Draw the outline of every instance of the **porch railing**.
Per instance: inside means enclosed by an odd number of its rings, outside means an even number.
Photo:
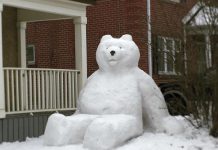
[[[5,84],[6,114],[28,113],[35,112],[66,110],[71,110],[76,109],[76,99],[78,96],[78,85],[77,83],[79,70],[53,69],[29,68],[4,68]]]

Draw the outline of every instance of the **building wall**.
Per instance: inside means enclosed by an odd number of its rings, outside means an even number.
[[[88,76],[92,74],[98,67],[96,62],[95,53],[100,40],[102,36],[106,34],[110,34],[114,37],[120,37],[124,34],[131,34],[134,40],[139,47],[141,55],[139,66],[145,71],[148,71],[147,54],[147,35],[146,12],[146,0],[97,0],[95,4],[87,8],[87,17],[88,21],[87,28],[87,54]],[[31,44],[35,45],[36,51],[36,64],[28,67],[49,68],[67,68],[71,69],[75,68],[74,60],[75,56],[74,39],[74,29],[73,20],[60,20],[58,21],[49,21],[31,22],[27,24],[27,44]]]
[[[198,0],[187,0],[183,1],[180,3],[176,3],[169,0],[151,0],[151,19],[152,33],[152,37],[153,41],[158,36],[170,37],[177,38],[183,40],[183,26],[182,21],[183,17],[187,15],[191,8],[195,5]],[[153,77],[158,84],[161,83],[166,83],[170,81],[175,79],[175,77],[167,75],[158,75],[155,66],[153,71],[154,73]],[[153,50],[155,50],[155,46],[156,42],[153,42]],[[157,62],[152,62],[155,63]]]
[[[35,45],[35,51],[36,51],[35,55],[36,61],[35,65],[31,65],[27,67],[47,68],[66,69],[75,69],[75,50],[74,25],[73,20],[69,19],[70,20],[57,20],[49,21],[31,22],[27,23],[26,38],[27,36],[27,46],[28,44],[33,45],[31,44]]]
[[[17,36],[17,9],[12,7],[5,7],[4,5],[2,18],[3,22],[2,30],[3,32],[3,66],[6,67],[17,67],[18,65],[18,53]]]
[[[169,2],[171,0],[151,0],[151,19],[152,29],[152,33],[155,34],[166,36],[175,37],[181,37],[183,34],[183,29],[182,20],[183,18],[190,10],[196,3],[197,0],[186,0],[183,2],[179,3]]]
[[[96,50],[102,36],[106,34],[110,34],[114,37],[120,37],[124,34],[131,34],[134,40],[138,46],[140,50],[141,56],[139,65],[144,71],[148,71],[147,44],[147,35],[146,12],[146,0],[97,0],[95,5],[87,7],[87,16],[88,20],[87,29],[87,39],[88,71],[88,75],[89,75],[98,69],[95,56]]]
[[[139,65],[144,71],[148,72],[147,34],[147,23],[146,4],[147,0],[97,0],[95,4],[87,8],[87,17],[88,21],[87,28],[87,56],[88,76],[98,69],[95,56],[97,47],[102,36],[106,34],[110,34],[115,37],[119,37],[127,33],[131,34],[134,40],[139,47],[141,55]],[[36,65],[30,66],[31,67],[56,68],[75,68],[74,59],[75,56],[74,51],[74,26],[72,20],[64,20],[60,21],[47,21],[28,23],[27,34],[27,44],[36,44]],[[181,38],[183,34],[182,24],[181,20],[193,6],[196,2],[196,0],[191,0],[180,3],[173,3],[168,0],[151,0],[151,15],[152,35],[155,36],[159,35],[164,36]],[[167,82],[169,77],[163,76],[154,76],[157,82]]]

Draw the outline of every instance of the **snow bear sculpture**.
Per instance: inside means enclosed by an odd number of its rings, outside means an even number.
[[[50,145],[58,145],[82,143],[87,148],[91,150],[110,150],[125,143],[126,141],[143,134],[143,125],[145,130],[151,130],[155,132],[166,132],[172,134],[178,133],[183,131],[183,127],[176,119],[169,115],[163,96],[153,79],[138,67],[138,63],[140,55],[138,47],[134,42],[131,35],[126,34],[119,38],[113,38],[112,36],[108,35],[103,36],[97,49],[96,57],[99,69],[90,76],[80,94],[78,102],[78,109],[75,115],[66,117],[60,114],[52,114],[49,118],[45,132],[44,139],[45,144]]]

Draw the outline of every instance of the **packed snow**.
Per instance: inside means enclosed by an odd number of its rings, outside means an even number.
[[[59,114],[54,114],[49,117],[45,132],[44,145],[57,146],[72,144],[76,144],[83,143],[83,146],[91,150],[109,150],[121,145],[123,145],[129,140],[143,134],[143,126],[146,131],[161,132],[165,132],[171,134],[178,134],[183,132],[184,128],[180,121],[169,115],[164,98],[160,90],[151,77],[138,67],[138,64],[140,56],[139,49],[133,40],[131,35],[126,34],[119,38],[114,38],[110,35],[103,36],[97,49],[96,54],[96,58],[99,68],[88,79],[80,94],[77,105],[78,107],[76,115],[68,116],[67,117]]]
[[[181,117],[177,118],[183,123],[186,129],[184,133],[183,134],[173,135],[174,136],[164,133],[157,133],[145,132],[143,135],[133,139],[124,145],[113,150],[218,150],[218,139],[216,139],[208,135],[208,130],[205,128],[196,129],[185,119]],[[24,142],[4,143],[0,144],[0,150],[88,150],[84,148],[82,144],[74,145],[73,144],[62,146],[45,146],[43,143],[43,136],[42,136],[38,138],[29,138]]]

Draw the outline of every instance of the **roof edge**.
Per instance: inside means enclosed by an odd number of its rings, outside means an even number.
[[[204,3],[200,2],[199,2],[195,4],[192,8],[187,14],[187,15],[183,17],[182,22],[183,24],[187,24],[194,16],[198,14],[198,12],[206,5]]]
[[[80,3],[91,4],[92,5],[96,3],[96,0],[68,0],[70,1],[79,2]]]

